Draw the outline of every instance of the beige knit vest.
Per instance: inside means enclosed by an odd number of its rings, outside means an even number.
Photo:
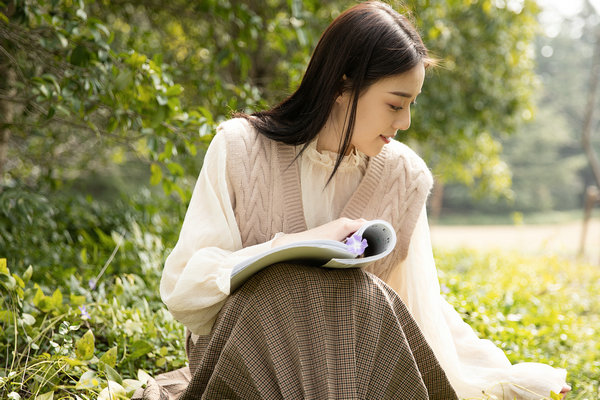
[[[227,136],[227,169],[232,203],[244,247],[266,242],[279,232],[292,233],[307,230],[302,202],[299,165],[293,160],[299,149],[269,139],[257,133],[246,120],[237,118],[224,122],[218,128],[218,134]],[[375,157],[369,159],[366,172],[357,189],[342,211],[340,217],[374,219],[382,219],[390,222],[396,231],[398,241],[395,250],[385,258],[365,268],[385,281],[393,267],[406,258],[411,237],[420,213],[433,183],[432,176],[422,159],[406,146],[393,140]]]

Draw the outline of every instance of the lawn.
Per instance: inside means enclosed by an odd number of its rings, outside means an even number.
[[[436,259],[443,291],[446,297],[481,336],[492,340],[505,351],[511,362],[542,362],[568,370],[568,380],[574,389],[567,399],[597,399],[599,394],[600,368],[600,343],[597,338],[600,331],[600,267],[572,261],[554,256],[525,256],[516,252],[460,250],[436,251]]]
[[[78,396],[83,399],[108,397],[107,385],[110,380],[111,390],[127,396],[144,382],[147,376],[180,367],[185,363],[182,326],[174,321],[159,301],[155,285],[161,270],[148,271],[144,274],[125,274],[104,277],[100,283],[82,282],[73,277],[64,287],[51,289],[52,282],[33,282],[31,269],[19,275],[9,272],[10,266],[0,259],[0,398],[18,399],[22,398],[57,399]],[[551,256],[526,256],[516,253],[457,249],[435,252],[443,293],[477,332],[493,341],[505,351],[512,362],[539,361],[569,370],[568,380],[574,388],[568,399],[598,399],[600,375],[600,346],[596,338],[600,329],[600,268]]]

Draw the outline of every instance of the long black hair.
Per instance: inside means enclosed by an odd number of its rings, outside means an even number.
[[[254,127],[260,133],[273,140],[292,145],[303,145],[300,155],[320,131],[327,121],[337,97],[347,90],[351,90],[352,98],[349,108],[346,112],[349,117],[345,132],[340,138],[337,160],[329,180],[334,176],[344,156],[349,150],[356,117],[357,105],[360,94],[377,80],[405,72],[422,63],[427,67],[433,62],[417,31],[407,18],[392,9],[389,5],[376,1],[368,1],[352,7],[337,17],[323,33],[313,53],[309,64],[299,87],[291,96],[271,109],[254,113],[250,116],[242,114]]]

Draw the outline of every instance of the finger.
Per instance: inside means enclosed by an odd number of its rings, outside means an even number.
[[[347,231],[351,233],[354,232],[360,228],[366,221],[366,220],[362,219],[350,220],[345,226]]]

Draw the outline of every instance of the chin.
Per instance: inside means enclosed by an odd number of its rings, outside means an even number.
[[[359,151],[369,157],[374,157],[378,155],[382,150],[385,145],[382,140],[378,137],[377,141],[368,143],[367,142],[365,146],[358,146],[354,145],[358,151]]]
[[[373,151],[363,152],[366,156],[370,157],[374,157],[378,155],[381,151],[382,149],[378,150],[380,151]]]
[[[384,146],[383,145],[378,147],[373,147],[369,149],[364,149],[366,150],[362,152],[369,157],[374,157],[378,155],[382,151]]]

